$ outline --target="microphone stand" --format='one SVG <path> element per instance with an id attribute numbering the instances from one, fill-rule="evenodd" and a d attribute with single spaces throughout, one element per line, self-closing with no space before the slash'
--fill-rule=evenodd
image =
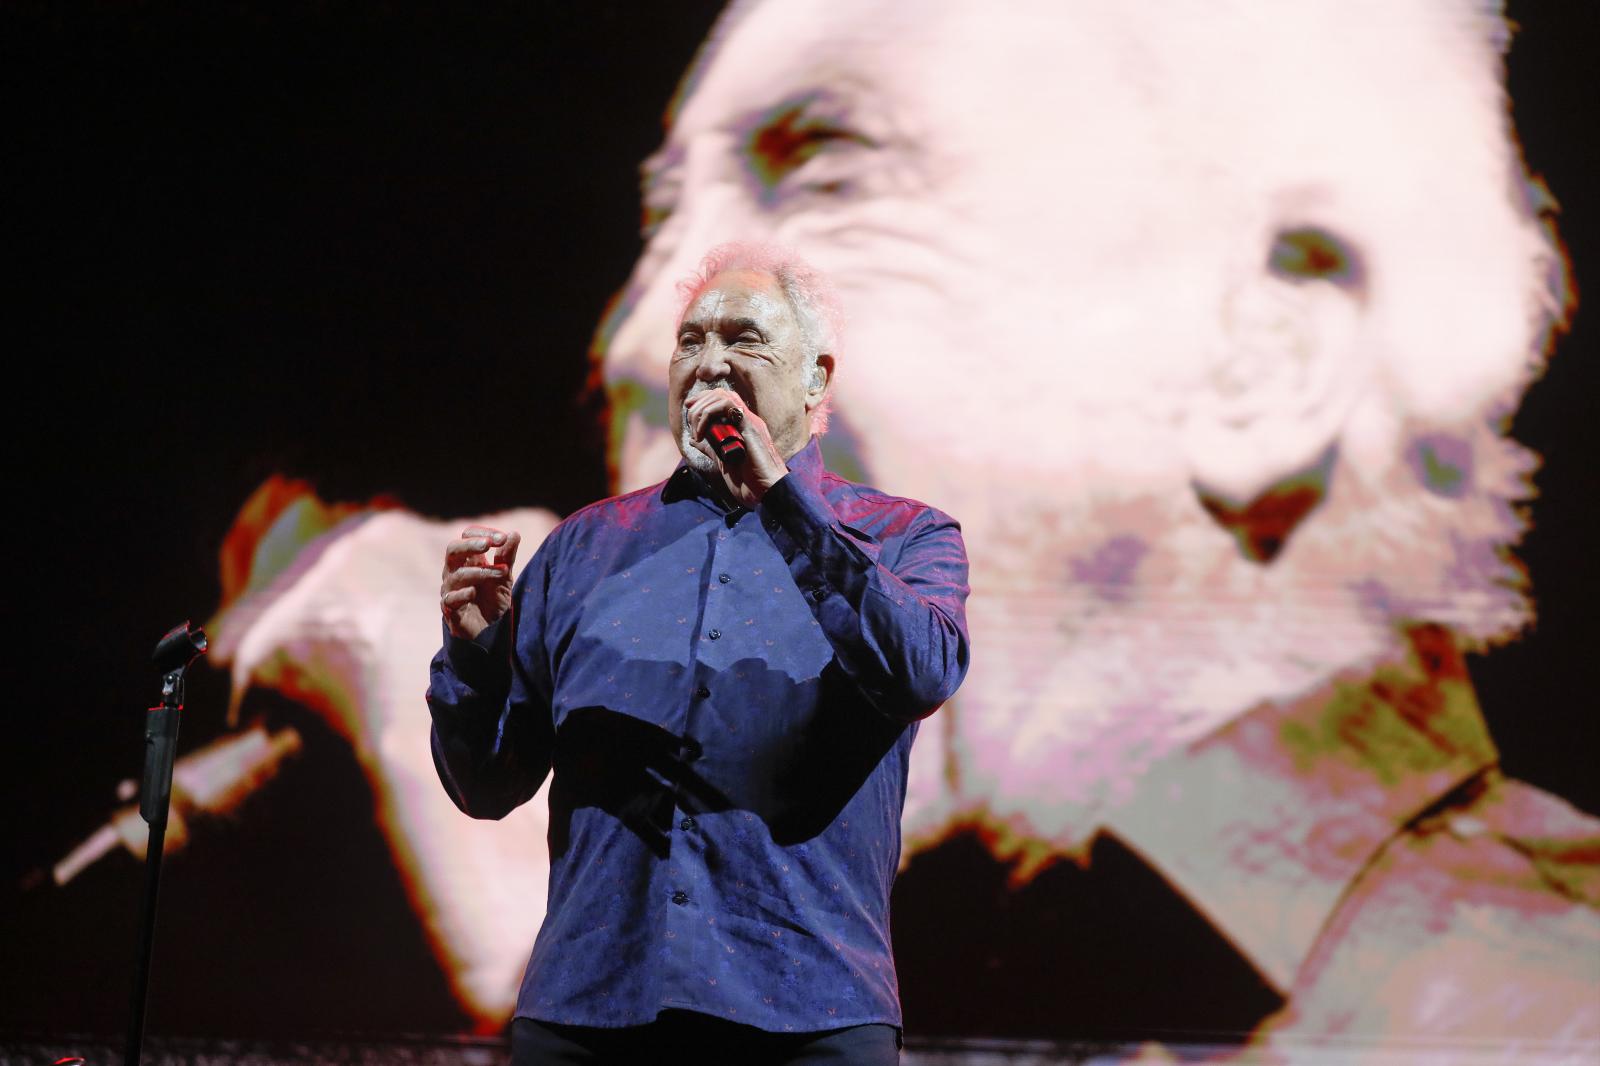
<path id="1" fill-rule="evenodd" d="M 186 621 L 166 634 L 157 647 L 152 659 L 162 677 L 162 703 L 148 710 L 145 731 L 145 757 L 140 790 L 140 815 L 149 824 L 146 868 L 125 1066 L 138 1066 L 141 1059 L 160 875 L 171 797 L 172 777 L 179 731 L 179 716 L 183 706 L 185 670 L 208 649 L 204 631 Z"/>

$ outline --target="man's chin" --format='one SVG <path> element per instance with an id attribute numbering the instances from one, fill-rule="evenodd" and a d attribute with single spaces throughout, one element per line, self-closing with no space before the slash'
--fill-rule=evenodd
<path id="1" fill-rule="evenodd" d="M 710 455 L 703 451 L 692 442 L 685 433 L 678 441 L 679 450 L 689 467 L 705 477 L 720 477 L 720 471 L 716 460 Z"/>

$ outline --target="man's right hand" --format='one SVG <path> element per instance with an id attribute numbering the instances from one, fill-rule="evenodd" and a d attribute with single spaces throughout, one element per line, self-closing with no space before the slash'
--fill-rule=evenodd
<path id="1" fill-rule="evenodd" d="M 440 606 L 450 632 L 457 637 L 474 639 L 508 610 L 512 601 L 512 570 L 520 540 L 518 532 L 505 532 L 484 526 L 470 526 L 447 546 L 440 595 Z"/>

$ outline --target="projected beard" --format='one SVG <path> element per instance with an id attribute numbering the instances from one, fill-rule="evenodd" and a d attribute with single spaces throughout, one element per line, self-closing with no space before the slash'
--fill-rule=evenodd
<path id="1" fill-rule="evenodd" d="M 1498 105 L 1498 21 L 1423 3 L 1370 20 L 1345 3 L 1222 7 L 1198 25 L 1129 6 L 1027 6 L 1002 21 L 976 11 L 844 5 L 824 19 L 810 6 L 775 0 L 736 8 L 695 71 L 665 146 L 647 167 L 646 203 L 658 228 L 599 347 L 621 427 L 616 457 L 624 491 L 655 480 L 674 443 L 659 418 L 675 283 L 717 241 L 769 237 L 795 245 L 836 281 L 851 323 L 835 394 L 840 427 L 824 445 L 835 468 L 939 505 L 962 519 L 972 564 L 974 665 L 960 696 L 918 739 L 906 820 L 911 848 L 972 817 L 984 821 L 999 852 L 1075 849 L 1162 753 L 1257 705 L 1310 693 L 1336 675 L 1401 656 L 1403 624 L 1442 621 L 1468 645 L 1505 638 L 1528 619 L 1520 572 L 1508 557 L 1530 458 L 1493 428 L 1527 382 L 1560 306 L 1560 263 L 1527 202 L 1513 198 L 1504 176 L 1519 167 Z M 1437 76 L 1418 92 L 1418 64 Z"/>

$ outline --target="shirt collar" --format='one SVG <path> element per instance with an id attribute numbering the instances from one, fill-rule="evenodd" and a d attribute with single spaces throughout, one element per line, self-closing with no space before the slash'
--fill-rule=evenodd
<path id="1" fill-rule="evenodd" d="M 704 478 L 681 459 L 672 475 L 662 484 L 660 500 L 665 504 L 687 499 L 698 499 L 719 510 L 723 509 L 718 495 L 711 490 Z M 802 449 L 788 459 L 786 465 L 791 474 L 813 484 L 820 480 L 824 467 L 818 438 L 814 434 Z"/>
<path id="2" fill-rule="evenodd" d="M 699 499 L 709 503 L 714 503 L 715 499 L 702 477 L 681 459 L 672 475 L 663 483 L 660 492 L 661 502 L 668 504 L 682 500 Z"/>
<path id="3" fill-rule="evenodd" d="M 1191 902 L 1281 994 L 1286 994 L 1345 892 L 1392 838 L 1424 811 L 1498 762 L 1462 659 L 1446 629 L 1424 624 L 1409 631 L 1406 661 L 1340 677 L 1299 701 L 1260 708 L 1234 720 L 1153 767 L 1132 802 L 1109 815 L 1106 828 L 1136 851 Z"/>

